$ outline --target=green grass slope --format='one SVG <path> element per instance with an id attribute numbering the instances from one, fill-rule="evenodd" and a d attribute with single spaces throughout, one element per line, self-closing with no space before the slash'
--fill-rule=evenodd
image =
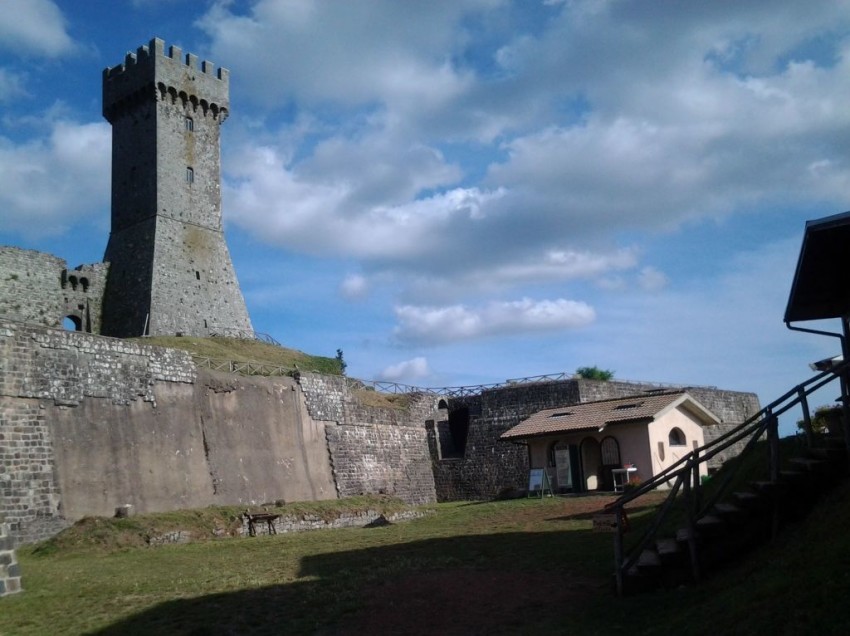
<path id="1" fill-rule="evenodd" d="M 300 351 L 253 340 L 219 337 L 209 338 L 187 337 L 170 337 L 159 336 L 133 339 L 140 343 L 185 350 L 193 355 L 240 362 L 257 362 L 289 368 L 296 367 L 301 370 L 340 375 L 342 371 L 338 360 L 334 358 L 310 355 Z"/>

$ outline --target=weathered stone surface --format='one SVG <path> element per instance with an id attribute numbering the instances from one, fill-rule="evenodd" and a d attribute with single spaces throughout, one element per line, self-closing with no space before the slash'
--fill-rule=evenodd
<path id="1" fill-rule="evenodd" d="M 22 590 L 21 579 L 21 573 L 9 534 L 9 529 L 4 520 L 2 513 L 0 513 L 0 596 L 18 592 Z"/>
<path id="2" fill-rule="evenodd" d="M 233 331 L 252 332 L 252 327 L 223 234 L 220 186 L 220 128 L 229 111 L 229 74 L 224 68 L 213 74 L 209 61 L 199 68 L 191 55 L 188 60 L 178 51 L 166 48 L 162 40 L 154 39 L 120 64 L 103 72 L 104 115 L 112 126 L 112 225 L 105 258 L 110 264 L 109 283 L 105 291 L 103 334 L 120 336 L 185 334 L 203 336 Z"/>

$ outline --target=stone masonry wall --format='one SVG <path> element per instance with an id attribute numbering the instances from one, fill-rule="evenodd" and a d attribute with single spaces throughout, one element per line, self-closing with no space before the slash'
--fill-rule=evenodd
<path id="1" fill-rule="evenodd" d="M 412 504 L 430 503 L 436 500 L 427 435 L 424 425 L 428 415 L 436 409 L 437 397 L 424 394 L 406 395 L 407 403 L 404 408 L 378 407 L 365 404 L 358 398 L 358 392 L 366 390 L 356 382 L 343 377 L 327 376 L 311 373 L 302 373 L 298 380 L 312 419 L 325 421 L 328 446 L 339 496 L 343 497 L 369 493 L 389 494 Z"/>
<path id="2" fill-rule="evenodd" d="M 0 514 L 4 514 L 13 535 L 28 541 L 36 541 L 50 536 L 66 525 L 57 481 L 56 444 L 48 414 L 53 409 L 73 407 L 88 398 L 102 398 L 114 405 L 127 404 L 138 399 L 155 404 L 153 389 L 155 381 L 193 382 L 196 370 L 187 354 L 174 350 L 156 348 L 74 332 L 42 328 L 32 325 L 0 320 Z"/>
<path id="3" fill-rule="evenodd" d="M 362 424 L 327 426 L 326 430 L 329 450 L 332 458 L 334 476 L 340 497 L 354 496 L 364 494 L 385 494 L 397 497 L 411 504 L 434 503 L 436 496 L 425 428 L 420 427 Z"/>
<path id="4" fill-rule="evenodd" d="M 64 260 L 46 253 L 10 247 L 0 247 L 0 315 L 13 319 L 53 327 L 60 326 L 62 318 L 62 300 L 60 296 L 60 273 L 67 266 Z"/>
<path id="5" fill-rule="evenodd" d="M 91 333 L 99 333 L 101 326 L 102 300 L 109 264 L 82 265 L 70 271 L 64 260 L 50 254 L 29 250 L 0 246 L 0 315 L 9 319 L 51 327 L 60 327 L 64 317 L 71 316 L 78 322 L 78 329 Z"/>
<path id="6" fill-rule="evenodd" d="M 21 572 L 15 555 L 13 539 L 10 535 L 8 527 L 4 520 L 3 515 L 0 513 L 0 597 L 21 591 Z"/>

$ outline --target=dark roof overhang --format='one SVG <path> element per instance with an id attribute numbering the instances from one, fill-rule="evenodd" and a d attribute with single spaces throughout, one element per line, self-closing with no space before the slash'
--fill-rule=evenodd
<path id="1" fill-rule="evenodd" d="M 850 211 L 807 222 L 802 245 L 784 319 L 786 323 L 822 319 L 839 318 L 850 315 Z"/>

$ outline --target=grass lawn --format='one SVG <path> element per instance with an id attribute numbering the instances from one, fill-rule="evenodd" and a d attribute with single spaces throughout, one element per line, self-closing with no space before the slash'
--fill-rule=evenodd
<path id="1" fill-rule="evenodd" d="M 435 514 L 417 520 L 369 529 L 328 530 L 266 537 L 225 539 L 180 545 L 110 549 L 94 546 L 65 547 L 39 553 L 28 547 L 19 551 L 26 592 L 0 600 L 0 634 L 451 634 L 752 634 L 843 634 L 850 618 L 850 606 L 844 602 L 850 583 L 850 540 L 843 537 L 850 522 L 850 488 L 840 488 L 805 522 L 789 529 L 781 538 L 739 567 L 698 586 L 624 599 L 612 595 L 612 535 L 592 532 L 590 516 L 613 498 L 605 496 L 439 504 Z M 633 525 L 643 522 L 639 511 L 632 512 Z"/>

